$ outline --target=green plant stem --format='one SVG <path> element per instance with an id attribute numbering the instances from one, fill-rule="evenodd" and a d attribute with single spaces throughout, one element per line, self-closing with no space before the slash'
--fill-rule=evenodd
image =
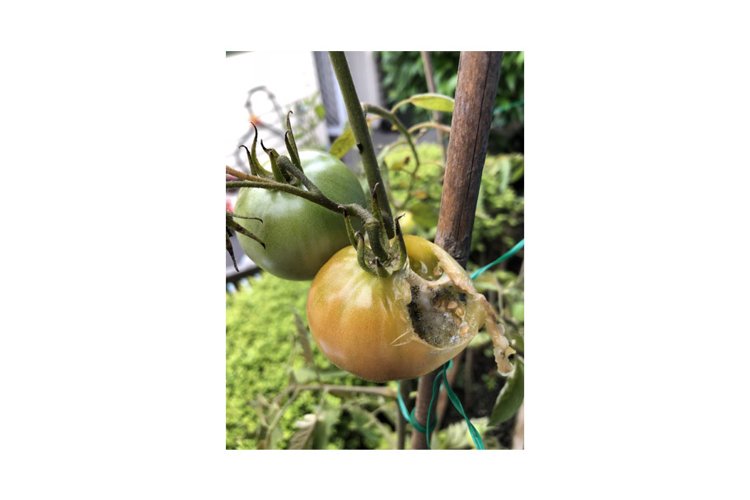
<path id="1" fill-rule="evenodd" d="M 408 146 L 407 142 L 401 139 L 397 140 L 384 146 L 380 152 L 379 157 L 383 159 L 391 152 L 395 149 L 400 146 Z M 426 130 L 418 134 L 413 134 L 412 140 L 416 143 L 426 134 Z"/>
<path id="2" fill-rule="evenodd" d="M 414 125 L 408 129 L 408 133 L 412 134 L 418 130 L 427 128 L 431 128 L 435 129 L 439 132 L 442 131 L 450 134 L 450 127 L 446 125 L 435 122 L 421 122 Z"/>
<path id="3" fill-rule="evenodd" d="M 269 178 L 264 177 L 256 175 L 250 175 L 238 170 L 228 166 L 226 166 L 226 174 L 228 174 L 243 180 L 264 182 L 269 180 Z"/>
<path id="4" fill-rule="evenodd" d="M 244 180 L 226 182 L 226 188 L 259 188 L 283 191 L 301 197 L 339 214 L 354 215 L 358 217 L 366 224 L 376 222 L 375 218 L 364 208 L 356 204 L 339 204 L 324 195 L 303 172 L 294 166 L 287 158 L 282 156 L 279 163 L 280 167 L 299 180 L 307 189 L 270 179 L 246 174 L 227 166 L 226 173 Z"/>
<path id="5" fill-rule="evenodd" d="M 278 426 L 281 419 L 286 411 L 296 398 L 299 392 L 297 389 L 292 391 L 292 395 L 287 400 L 279 410 L 279 411 L 274 414 L 271 420 L 266 427 L 267 433 L 262 440 L 264 449 L 269 448 L 272 434 L 274 428 Z"/>
<path id="6" fill-rule="evenodd" d="M 331 51 L 329 55 L 340 87 L 342 92 L 351 128 L 357 142 L 368 184 L 371 190 L 377 189 L 379 200 L 388 200 L 384 185 L 378 165 L 369 131 L 361 105 L 355 88 L 344 52 L 337 52 Z M 393 218 L 389 203 L 382 203 L 381 208 L 386 222 L 385 227 L 389 239 L 394 237 Z"/>
<path id="7" fill-rule="evenodd" d="M 426 51 L 420 51 L 423 64 L 426 82 L 429 93 L 437 93 L 434 77 L 430 54 Z M 442 159 L 445 160 L 447 151 L 443 136 L 439 128 L 436 131 L 437 138 L 442 150 Z M 432 117 L 434 122 L 439 123 L 441 117 L 440 113 L 436 111 L 432 111 Z"/>
<path id="8" fill-rule="evenodd" d="M 419 157 L 410 133 L 400 120 L 399 120 L 395 114 L 386 109 L 376 105 L 370 104 L 363 104 L 363 112 L 374 114 L 390 121 L 406 139 L 411 149 L 418 166 L 420 162 Z"/>
<path id="9" fill-rule="evenodd" d="M 333 393 L 351 393 L 360 394 L 377 395 L 395 399 L 396 397 L 396 392 L 389 388 L 385 387 L 350 386 L 342 385 L 332 385 L 323 384 L 319 385 L 301 385 L 297 386 L 297 389 L 302 390 L 321 390 Z"/>

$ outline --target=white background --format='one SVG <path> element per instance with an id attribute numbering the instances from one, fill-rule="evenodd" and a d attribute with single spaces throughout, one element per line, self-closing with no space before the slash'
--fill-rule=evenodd
<path id="1" fill-rule="evenodd" d="M 0 16 L 3 57 L 0 210 L 4 234 L 0 270 L 3 304 L 0 316 L 0 451 L 3 460 L 0 498 L 426 498 L 747 498 L 748 382 L 748 112 L 750 108 L 746 19 L 733 2 L 674 4 L 635 1 L 620 5 L 576 1 L 491 7 L 485 2 L 425 6 L 389 1 L 355 7 L 350 3 L 216 4 L 203 8 L 154 2 L 29 4 Z M 223 178 L 215 167 L 224 159 L 221 102 L 224 50 L 281 48 L 312 50 L 497 49 L 526 50 L 526 293 L 527 329 L 526 450 L 521 452 L 229 452 L 224 450 L 224 311 Z"/>

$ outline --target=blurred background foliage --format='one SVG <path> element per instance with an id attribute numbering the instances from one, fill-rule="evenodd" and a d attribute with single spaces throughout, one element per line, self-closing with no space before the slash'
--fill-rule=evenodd
<path id="1" fill-rule="evenodd" d="M 524 52 L 504 52 L 501 69 L 501 76 L 493 114 L 492 130 L 488 149 L 490 153 L 509 152 L 523 152 L 524 96 Z M 423 64 L 420 52 L 379 52 L 378 56 L 383 92 L 387 107 L 391 107 L 398 102 L 412 95 L 428 92 Z M 460 52 L 430 52 L 436 89 L 437 93 L 454 97 L 456 87 Z M 404 107 L 397 111 L 399 118 L 409 126 L 418 122 L 430 120 L 430 114 L 425 110 L 412 107 Z"/>
<path id="2" fill-rule="evenodd" d="M 491 261 L 506 251 L 523 238 L 524 203 L 523 188 L 524 158 L 522 154 L 488 155 L 484 166 L 475 216 L 470 263 L 478 267 Z M 388 166 L 390 195 L 398 214 L 408 213 L 406 231 L 434 240 L 439 212 L 443 171 L 441 146 L 431 143 L 417 144 L 417 153 L 421 161 L 418 167 L 411 149 L 405 144 L 386 152 L 383 157 Z"/>

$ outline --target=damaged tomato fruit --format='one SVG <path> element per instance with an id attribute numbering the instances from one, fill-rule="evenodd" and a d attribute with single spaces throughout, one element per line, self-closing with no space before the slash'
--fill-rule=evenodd
<path id="1" fill-rule="evenodd" d="M 509 359 L 514 353 L 497 322 L 495 315 L 485 298 L 475 290 L 467 273 L 447 252 L 423 238 L 406 235 L 405 240 L 409 265 L 387 277 L 380 277 L 363 270 L 358 263 L 356 250 L 350 246 L 339 251 L 319 270 L 312 284 L 307 301 L 307 314 L 312 334 L 324 354 L 337 366 L 365 379 L 376 382 L 413 378 L 426 374 L 436 369 L 463 350 L 482 327 L 486 328 L 492 339 L 499 371 L 505 375 L 513 370 Z"/>

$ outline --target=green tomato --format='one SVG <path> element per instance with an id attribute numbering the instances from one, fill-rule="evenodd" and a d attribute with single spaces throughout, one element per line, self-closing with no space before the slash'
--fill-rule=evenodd
<path id="1" fill-rule="evenodd" d="M 257 242 L 243 235 L 237 234 L 240 244 L 247 255 L 262 269 L 281 278 L 292 280 L 310 280 L 332 255 L 349 244 L 343 216 L 304 199 L 287 193 L 257 188 L 242 188 L 234 210 L 237 215 L 259 217 L 263 222 L 240 218 L 234 219 L 265 243 L 265 248 Z M 325 152 L 304 150 L 299 152 L 304 173 L 325 195 L 334 201 L 343 204 L 356 203 L 366 207 L 366 198 L 355 175 L 337 158 Z"/>

